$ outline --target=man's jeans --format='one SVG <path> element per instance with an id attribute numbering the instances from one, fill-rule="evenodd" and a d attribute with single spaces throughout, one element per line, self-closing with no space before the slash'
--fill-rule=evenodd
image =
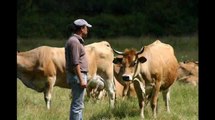
<path id="1" fill-rule="evenodd" d="M 84 89 L 86 88 L 81 88 L 80 83 L 80 82 L 77 75 L 73 75 L 67 72 L 67 81 L 71 87 L 72 91 L 71 89 L 72 95 L 72 102 L 70 108 L 70 120 L 83 120 L 83 115 L 82 111 L 84 107 L 84 95 L 86 90 Z M 84 79 L 86 83 L 87 81 L 87 75 L 86 73 L 82 73 L 83 81 Z"/>

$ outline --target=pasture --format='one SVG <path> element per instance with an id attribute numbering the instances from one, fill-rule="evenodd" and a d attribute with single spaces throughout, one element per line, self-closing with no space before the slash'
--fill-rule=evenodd
<path id="1" fill-rule="evenodd" d="M 45 102 L 43 98 L 43 93 L 39 93 L 35 91 L 24 86 L 21 81 L 17 79 L 17 120 L 69 120 L 69 111 L 71 102 L 70 97 L 70 89 L 63 89 L 55 86 L 52 95 L 52 100 L 51 109 L 49 110 L 46 109 Z M 93 42 L 104 40 L 108 41 L 111 45 L 114 48 L 121 51 L 127 48 L 135 48 L 139 50 L 143 45 L 147 45 L 158 39 L 163 42 L 172 45 L 175 50 L 176 58 L 177 56 L 178 61 L 189 60 L 198 60 L 198 35 L 193 35 L 191 36 L 177 37 L 171 36 L 159 38 L 153 37 L 142 37 L 138 38 L 124 37 L 104 39 L 86 39 L 86 44 L 89 44 Z M 171 89 L 170 96 L 170 108 L 171 112 L 169 115 L 165 110 L 164 103 L 162 98 L 162 94 L 159 95 L 159 103 L 158 120 L 198 120 L 198 86 L 196 87 L 190 85 L 186 85 L 175 82 Z M 84 120 L 135 120 L 139 119 L 139 109 L 137 101 L 137 98 L 127 99 L 123 101 L 119 98 L 117 99 L 116 104 L 116 108 L 110 112 L 108 108 L 109 104 L 108 102 L 108 98 L 104 98 L 104 99 L 96 103 L 90 99 L 86 99 L 85 103 L 84 116 Z M 23 51 L 32 49 L 39 46 L 45 45 L 59 47 L 63 47 L 67 39 L 23 39 L 17 38 L 17 50 Z M 145 119 L 152 119 L 152 112 L 149 104 L 145 110 Z"/>

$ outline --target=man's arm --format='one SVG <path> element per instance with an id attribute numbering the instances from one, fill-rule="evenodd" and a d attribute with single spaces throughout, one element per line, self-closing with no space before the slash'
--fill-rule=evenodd
<path id="1" fill-rule="evenodd" d="M 85 79 L 84 81 L 81 73 L 80 66 L 78 63 L 78 66 L 77 64 L 75 68 L 76 74 L 78 77 L 80 82 L 80 86 L 83 88 L 86 88 L 87 86 L 87 82 L 86 84 Z"/>

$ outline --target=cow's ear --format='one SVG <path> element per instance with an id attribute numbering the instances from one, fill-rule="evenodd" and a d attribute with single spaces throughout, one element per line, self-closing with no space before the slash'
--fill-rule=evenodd
<path id="1" fill-rule="evenodd" d="M 116 64 L 122 63 L 122 58 L 114 58 L 113 63 Z"/>
<path id="2" fill-rule="evenodd" d="M 139 58 L 138 57 L 138 61 L 142 63 L 146 62 L 148 60 L 143 56 Z"/>

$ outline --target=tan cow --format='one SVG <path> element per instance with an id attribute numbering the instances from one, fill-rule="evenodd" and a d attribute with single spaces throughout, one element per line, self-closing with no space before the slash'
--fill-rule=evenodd
<path id="1" fill-rule="evenodd" d="M 151 106 L 153 113 L 154 117 L 156 118 L 157 107 L 158 101 L 157 103 L 159 91 L 162 91 L 165 104 L 166 107 L 168 112 L 170 112 L 169 106 L 170 92 L 169 94 L 170 87 L 174 82 L 175 81 L 177 76 L 178 62 L 174 54 L 174 51 L 172 47 L 168 44 L 163 43 L 158 40 L 156 40 L 156 41 L 149 45 L 144 47 L 139 51 L 137 52 L 136 50 L 132 49 L 127 49 L 123 52 L 118 51 L 114 50 L 118 55 L 123 55 L 123 58 L 119 58 L 115 57 L 113 62 L 116 64 L 120 64 L 121 65 L 120 69 L 120 73 L 123 80 L 129 82 L 133 81 L 138 98 L 141 118 L 144 118 L 144 106 L 149 98 L 150 100 Z"/>
<path id="2" fill-rule="evenodd" d="M 122 97 L 123 100 L 126 96 L 131 97 L 135 97 L 136 95 L 136 94 L 133 83 L 131 82 L 123 81 L 120 73 L 120 66 L 122 65 L 118 64 L 114 64 L 114 75 L 115 79 L 116 93 L 116 97 Z M 118 58 L 122 58 L 122 56 L 117 56 Z"/>
<path id="3" fill-rule="evenodd" d="M 54 86 L 58 86 L 64 88 L 70 88 L 66 82 L 65 61 L 65 49 L 63 48 L 44 46 L 42 46 L 25 52 L 21 52 L 17 53 L 17 76 L 23 83 L 25 85 L 30 88 L 39 92 L 43 92 L 47 108 L 50 109 L 51 96 L 52 92 Z M 105 87 L 110 99 L 110 107 L 112 108 L 114 107 L 115 93 L 115 88 L 113 78 L 113 63 L 112 63 L 114 55 L 111 47 L 109 43 L 105 41 L 101 41 L 103 42 L 93 43 L 85 46 L 87 56 L 89 65 L 88 64 L 89 69 L 88 78 L 91 79 L 97 74 L 101 76 L 105 81 Z"/>
<path id="4" fill-rule="evenodd" d="M 191 84 L 195 86 L 198 84 L 198 61 L 186 61 L 182 62 L 179 62 L 180 67 L 179 67 L 178 71 L 178 75 L 177 80 L 180 82 Z"/>

